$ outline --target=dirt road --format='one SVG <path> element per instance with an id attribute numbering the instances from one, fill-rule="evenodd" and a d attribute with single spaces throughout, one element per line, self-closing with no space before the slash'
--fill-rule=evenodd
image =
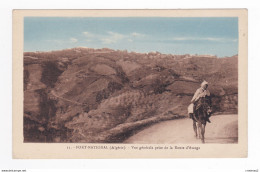
<path id="1" fill-rule="evenodd" d="M 192 119 L 180 119 L 178 120 L 173 120 L 159 123 L 145 129 L 134 135 L 126 140 L 125 143 L 148 144 L 146 143 L 160 144 L 181 143 L 185 144 L 196 143 L 201 143 L 201 141 L 195 138 L 192 125 Z M 219 115 L 210 117 L 211 123 L 207 123 L 205 137 L 205 143 L 237 143 L 238 139 L 238 115 Z"/>

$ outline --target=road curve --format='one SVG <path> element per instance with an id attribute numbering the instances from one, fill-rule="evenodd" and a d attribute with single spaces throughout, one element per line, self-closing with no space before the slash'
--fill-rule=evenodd
<path id="1" fill-rule="evenodd" d="M 165 144 L 178 143 L 187 144 L 196 143 L 201 143 L 201 141 L 195 138 L 192 125 L 192 119 L 182 119 L 167 121 L 156 124 L 141 131 L 127 139 L 124 143 L 147 144 Z M 238 115 L 219 115 L 210 117 L 211 123 L 207 123 L 205 135 L 205 143 L 238 143 Z"/>

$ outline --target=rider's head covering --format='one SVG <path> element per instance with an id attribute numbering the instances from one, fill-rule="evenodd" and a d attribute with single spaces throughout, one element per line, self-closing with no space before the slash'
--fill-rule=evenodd
<path id="1" fill-rule="evenodd" d="M 208 82 L 204 80 L 201 84 L 201 87 L 205 86 L 203 85 L 208 85 Z"/>

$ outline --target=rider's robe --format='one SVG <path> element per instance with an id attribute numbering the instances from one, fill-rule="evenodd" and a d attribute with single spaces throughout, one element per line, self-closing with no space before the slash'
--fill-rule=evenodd
<path id="1" fill-rule="evenodd" d="M 191 103 L 188 107 L 188 114 L 193 113 L 194 103 L 195 102 L 200 98 L 202 97 L 209 96 L 210 96 L 210 93 L 208 89 L 204 89 L 201 87 L 198 89 L 197 89 L 191 101 Z"/>

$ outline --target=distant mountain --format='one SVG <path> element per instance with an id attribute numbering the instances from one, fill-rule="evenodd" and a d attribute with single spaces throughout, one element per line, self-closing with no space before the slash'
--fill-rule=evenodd
<path id="1" fill-rule="evenodd" d="M 138 129 L 156 122 L 186 116 L 187 108 L 194 93 L 204 79 L 209 82 L 209 88 L 213 98 L 213 106 L 216 113 L 237 113 L 238 89 L 238 57 L 217 58 L 210 56 L 180 55 L 162 54 L 158 52 L 148 53 L 139 53 L 107 49 L 94 49 L 81 47 L 49 52 L 24 52 L 24 142 L 121 142 Z"/>

